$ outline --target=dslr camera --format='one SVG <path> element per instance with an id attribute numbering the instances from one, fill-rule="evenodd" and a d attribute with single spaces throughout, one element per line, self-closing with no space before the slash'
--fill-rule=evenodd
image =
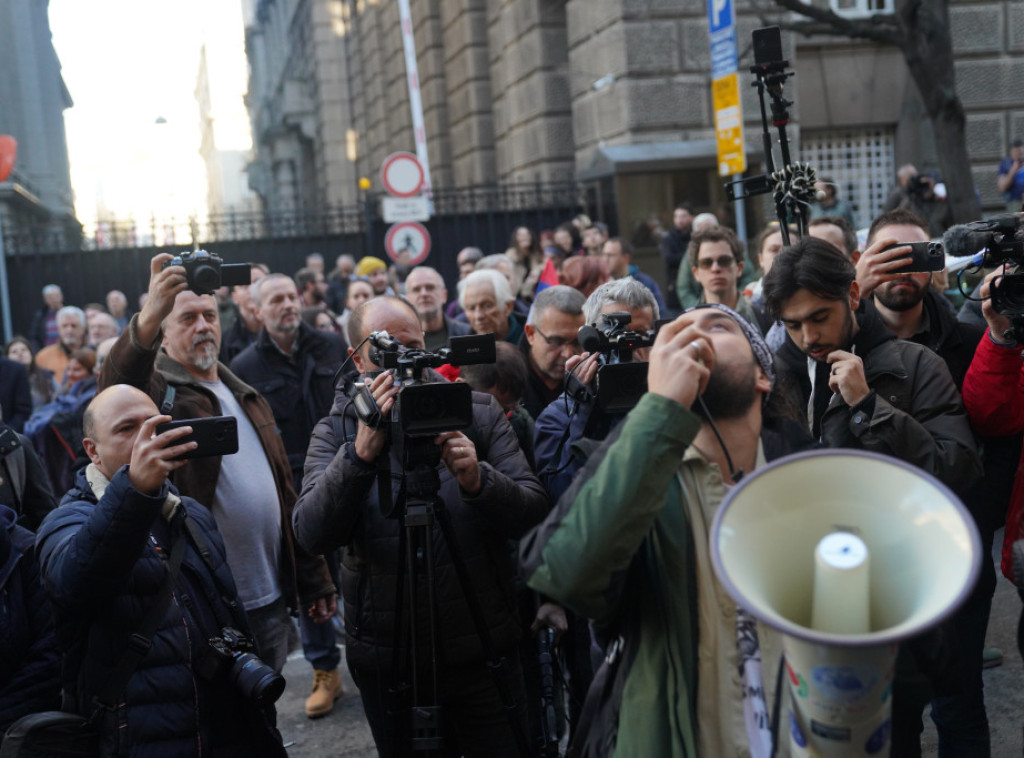
<path id="1" fill-rule="evenodd" d="M 601 315 L 601 326 L 587 325 L 580 328 L 578 338 L 583 351 L 600 354 L 602 365 L 597 369 L 594 392 L 598 407 L 608 413 L 625 413 L 632 409 L 647 390 L 647 362 L 633 362 L 633 354 L 635 350 L 652 346 L 657 333 L 657 329 L 641 332 L 626 329 L 633 316 L 625 310 Z M 576 396 L 576 390 L 570 385 L 569 394 Z"/>
<path id="2" fill-rule="evenodd" d="M 286 684 L 284 677 L 256 656 L 254 643 L 238 629 L 225 627 L 215 636 L 209 639 L 207 651 L 200 663 L 199 672 L 207 679 L 212 681 L 224 676 L 247 702 L 261 708 L 272 704 L 277 701 L 283 692 Z"/>
<path id="3" fill-rule="evenodd" d="M 249 285 L 251 280 L 249 263 L 233 264 L 225 264 L 219 255 L 202 250 L 191 252 L 184 252 L 163 263 L 162 268 L 174 265 L 185 267 L 188 287 L 198 295 L 212 294 L 222 286 Z"/>

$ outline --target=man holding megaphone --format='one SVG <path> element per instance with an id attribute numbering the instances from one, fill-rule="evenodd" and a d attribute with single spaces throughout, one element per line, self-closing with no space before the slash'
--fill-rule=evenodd
<path id="1" fill-rule="evenodd" d="M 787 427 L 771 396 L 775 373 L 771 352 L 756 328 L 726 306 L 714 304 L 690 310 L 661 329 L 650 354 L 647 393 L 594 454 L 546 520 L 522 542 L 523 571 L 531 587 L 591 619 L 609 642 L 606 659 L 591 688 L 570 754 L 579 755 L 672 756 L 770 756 L 770 712 L 780 654 L 779 635 L 756 623 L 736 606 L 712 574 L 707 530 L 728 486 L 747 472 L 809 440 L 797 424 Z"/>

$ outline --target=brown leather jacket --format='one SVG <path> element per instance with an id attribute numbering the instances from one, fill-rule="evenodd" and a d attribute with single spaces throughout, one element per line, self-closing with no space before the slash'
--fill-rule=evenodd
<path id="1" fill-rule="evenodd" d="M 296 497 L 291 481 L 291 469 L 269 405 L 261 395 L 239 379 L 223 364 L 218 364 L 218 377 L 231 390 L 253 424 L 260 438 L 275 479 L 281 511 L 282 539 L 280 574 L 282 591 L 290 608 L 296 612 L 316 599 L 336 591 L 323 557 L 312 555 L 295 543 L 292 525 L 292 514 Z M 114 345 L 102 368 L 99 381 L 99 390 L 115 384 L 128 384 L 146 391 L 158 406 L 163 403 L 168 383 L 175 388 L 176 395 L 170 415 L 175 419 L 208 417 L 222 415 L 219 402 L 213 393 L 199 383 L 181 364 L 169 357 L 163 349 L 142 347 L 136 339 L 137 314 Z M 192 459 L 169 477 L 181 493 L 205 505 L 212 504 L 220 470 L 221 456 Z"/>

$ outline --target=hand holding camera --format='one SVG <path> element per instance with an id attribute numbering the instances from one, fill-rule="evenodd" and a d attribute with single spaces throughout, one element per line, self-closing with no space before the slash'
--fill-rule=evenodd
<path id="1" fill-rule="evenodd" d="M 379 414 L 382 421 L 380 426 L 373 428 L 360 420 L 355 441 L 355 453 L 363 462 L 372 463 L 383 449 L 388 439 L 388 432 L 385 421 L 389 416 L 401 386 L 396 386 L 393 375 L 390 371 L 382 371 L 362 392 L 368 392 L 379 410 Z"/>
<path id="2" fill-rule="evenodd" d="M 478 495 L 482 487 L 482 482 L 474 443 L 462 433 L 457 431 L 440 433 L 434 443 L 442 447 L 442 461 L 456 479 L 461 489 L 469 495 L 474 496 Z"/>
<path id="3" fill-rule="evenodd" d="M 1008 338 L 1006 334 L 1014 332 L 1011 319 L 997 310 L 996 304 L 990 296 L 993 289 L 998 287 L 1000 281 L 1009 273 L 1007 264 L 1003 264 L 984 277 L 978 296 L 982 299 L 982 313 L 989 327 L 991 336 L 996 343 L 1011 346 L 1017 342 L 1012 336 Z"/>

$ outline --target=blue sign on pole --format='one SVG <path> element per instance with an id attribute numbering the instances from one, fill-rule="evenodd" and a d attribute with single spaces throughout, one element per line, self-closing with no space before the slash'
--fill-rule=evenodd
<path id="1" fill-rule="evenodd" d="M 712 79 L 718 79 L 737 71 L 738 51 L 736 37 L 733 0 L 707 0 L 712 69 Z"/>

